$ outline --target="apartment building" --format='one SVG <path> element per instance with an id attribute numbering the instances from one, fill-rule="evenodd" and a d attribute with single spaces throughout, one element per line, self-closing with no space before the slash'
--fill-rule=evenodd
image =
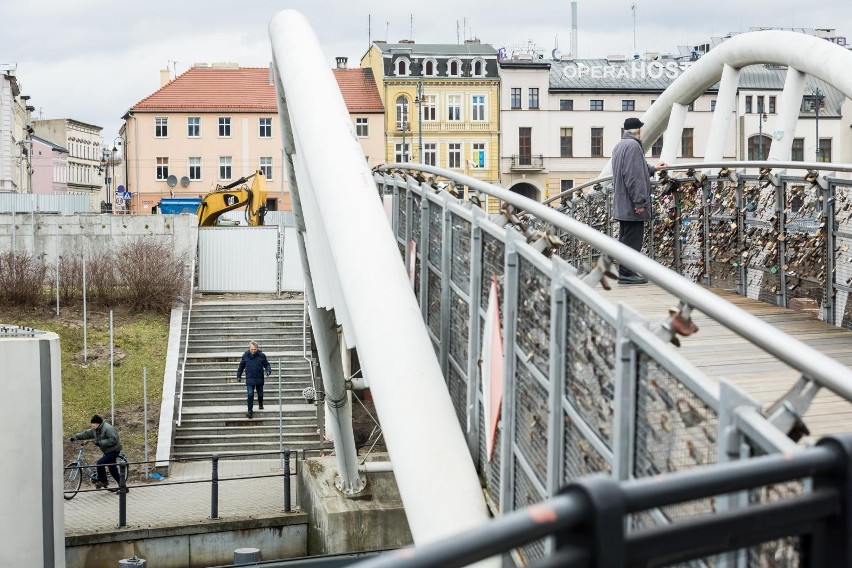
<path id="1" fill-rule="evenodd" d="M 33 126 L 37 136 L 68 151 L 66 163 L 67 167 L 66 179 L 68 193 L 88 195 L 93 211 L 101 211 L 101 203 L 108 200 L 105 187 L 104 166 L 102 162 L 101 127 L 70 118 L 58 118 L 56 119 L 33 120 Z"/>
<path id="2" fill-rule="evenodd" d="M 197 197 L 260 170 L 267 178 L 268 210 L 290 210 L 290 198 L 282 156 L 283 149 L 279 127 L 276 93 L 269 68 L 246 68 L 233 63 L 197 64 L 171 81 L 167 69 L 161 73 L 161 88 L 131 107 L 125 115 L 121 135 L 124 145 L 124 180 L 131 197 L 127 205 L 132 213 L 150 213 L 163 197 Z M 334 71 L 352 119 L 352 128 L 357 134 L 366 154 L 377 163 L 384 160 L 379 151 L 383 146 L 383 121 L 378 119 L 384 112 L 375 84 L 367 71 L 346 69 L 343 60 Z"/>
<path id="3" fill-rule="evenodd" d="M 30 192 L 31 156 L 31 136 L 33 132 L 31 121 L 31 114 L 34 108 L 28 104 L 29 96 L 21 94 L 21 87 L 16 75 L 16 64 L 1 64 L 0 69 L 0 192 L 9 192 L 26 193 Z"/>
<path id="4" fill-rule="evenodd" d="M 496 50 L 491 46 L 471 39 L 462 44 L 420 44 L 406 40 L 393 44 L 376 41 L 361 59 L 361 68 L 372 68 L 385 109 L 386 162 L 413 161 L 455 170 L 489 182 L 499 181 L 500 81 Z"/>

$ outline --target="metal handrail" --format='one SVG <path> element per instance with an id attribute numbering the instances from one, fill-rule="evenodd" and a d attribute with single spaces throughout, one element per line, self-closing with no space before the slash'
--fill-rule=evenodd
<path id="1" fill-rule="evenodd" d="M 185 368 L 187 356 L 189 334 L 193 301 L 193 297 L 196 257 L 197 259 L 197 249 L 195 254 L 193 255 L 190 272 L 189 293 L 189 302 L 183 355 L 180 373 L 180 385 L 178 401 L 178 417 L 176 422 L 177 426 L 181 426 L 182 414 L 182 406 L 184 387 Z M 198 235 L 196 238 L 196 245 L 198 242 Z"/>
<path id="2" fill-rule="evenodd" d="M 725 162 L 697 162 L 677 164 L 669 164 L 664 167 L 657 168 L 658 171 L 693 170 L 746 168 L 767 169 L 823 170 L 827 171 L 852 173 L 852 164 L 842 164 L 827 162 L 791 162 L 769 161 L 729 161 Z M 547 204 L 588 187 L 604 183 L 612 180 L 613 175 L 605 175 L 545 199 L 542 203 Z"/>
<path id="3" fill-rule="evenodd" d="M 445 169 L 427 165 L 406 163 L 393 163 L 378 168 L 383 171 L 400 170 L 421 171 L 455 181 L 517 207 L 585 242 L 661 287 L 688 304 L 802 373 L 820 385 L 852 402 L 852 370 L 810 346 L 799 341 L 700 286 L 627 246 L 579 221 L 569 217 L 553 208 L 490 183 Z"/>

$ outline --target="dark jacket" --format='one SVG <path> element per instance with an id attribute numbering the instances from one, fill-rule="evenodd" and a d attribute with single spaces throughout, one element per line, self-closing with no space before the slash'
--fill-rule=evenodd
<path id="1" fill-rule="evenodd" d="M 245 372 L 247 385 L 264 385 L 264 370 L 267 377 L 272 371 L 271 366 L 263 352 L 259 350 L 253 354 L 247 350 L 242 356 L 237 372 L 237 379 L 240 380 L 244 370 Z"/>
<path id="2" fill-rule="evenodd" d="M 98 429 L 90 429 L 74 434 L 73 438 L 80 440 L 94 439 L 96 444 L 104 453 L 111 452 L 119 452 L 123 449 L 116 429 L 106 421 L 103 421 Z"/>
<path id="3" fill-rule="evenodd" d="M 624 221 L 644 221 L 651 218 L 651 187 L 650 178 L 656 169 L 646 162 L 641 142 L 631 133 L 625 132 L 622 138 L 613 149 L 612 158 L 613 184 L 614 188 L 613 219 Z M 641 214 L 635 213 L 634 208 L 644 207 L 645 211 Z"/>

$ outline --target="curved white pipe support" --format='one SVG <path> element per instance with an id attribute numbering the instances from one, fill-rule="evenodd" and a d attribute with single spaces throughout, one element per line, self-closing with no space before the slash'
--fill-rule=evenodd
<path id="1" fill-rule="evenodd" d="M 663 145 L 660 159 L 669 164 L 674 162 L 678 154 L 687 112 L 687 106 L 676 102 L 672 107 L 667 127 L 663 137 Z M 645 127 L 643 127 L 643 141 L 645 138 Z"/>
<path id="2" fill-rule="evenodd" d="M 727 140 L 731 122 L 736 115 L 737 94 L 740 70 L 725 64 L 722 72 L 722 76 L 710 129 L 704 161 L 708 162 L 721 161 L 724 156 L 724 148 Z"/>
<path id="3" fill-rule="evenodd" d="M 788 68 L 784 88 L 779 103 L 779 113 L 776 118 L 773 132 L 779 132 L 782 136 L 778 139 L 773 139 L 768 157 L 768 161 L 790 161 L 792 146 L 799 117 L 802 100 L 805 87 L 805 74 L 793 68 Z"/>
<path id="4" fill-rule="evenodd" d="M 353 130 L 352 122 L 318 40 L 306 19 L 295 10 L 283 10 L 274 17 L 269 27 L 280 97 L 286 100 L 297 158 L 294 164 L 307 228 L 307 249 L 319 307 L 333 308 L 349 343 L 357 347 L 364 375 L 368 377 L 413 538 L 418 545 L 439 540 L 487 522 L 488 516 L 479 481 L 418 306 L 380 201 L 376 197 L 377 189 Z"/>

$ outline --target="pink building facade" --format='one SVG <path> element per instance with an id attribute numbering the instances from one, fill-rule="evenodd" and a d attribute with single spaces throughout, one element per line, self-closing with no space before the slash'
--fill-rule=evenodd
<path id="1" fill-rule="evenodd" d="M 62 147 L 37 136 L 32 136 L 32 194 L 66 194 L 68 190 L 67 176 L 68 164 L 68 150 Z"/>

